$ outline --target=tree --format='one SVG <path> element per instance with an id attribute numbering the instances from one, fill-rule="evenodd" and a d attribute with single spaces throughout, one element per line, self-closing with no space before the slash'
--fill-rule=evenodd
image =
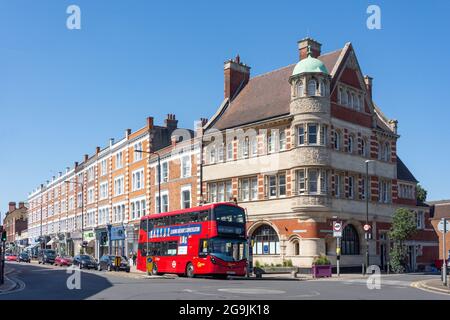
<path id="1" fill-rule="evenodd" d="M 427 195 L 427 190 L 425 190 L 419 183 L 416 188 L 416 195 L 417 201 L 422 202 L 422 203 L 426 201 Z"/>
<path id="2" fill-rule="evenodd" d="M 417 228 L 416 221 L 415 213 L 407 209 L 403 208 L 400 208 L 395 211 L 391 228 L 389 234 L 390 239 L 393 240 L 394 244 L 390 252 L 390 259 L 392 270 L 397 273 L 401 273 L 405 271 L 405 267 L 407 255 L 407 251 L 404 245 L 404 241 L 411 237 L 415 233 Z"/>

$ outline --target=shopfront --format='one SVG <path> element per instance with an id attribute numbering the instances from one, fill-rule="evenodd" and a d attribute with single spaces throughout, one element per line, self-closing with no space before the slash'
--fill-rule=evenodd
<path id="1" fill-rule="evenodd" d="M 95 254 L 95 232 L 92 230 L 88 231 L 83 232 L 83 240 L 86 246 L 85 247 L 85 254 L 91 255 L 94 256 Z"/>
<path id="2" fill-rule="evenodd" d="M 139 224 L 129 224 L 126 229 L 126 252 L 128 256 L 132 255 L 133 253 L 137 253 L 138 247 L 139 226 Z"/>
<path id="3" fill-rule="evenodd" d="M 111 249 L 111 254 L 116 255 L 122 255 L 126 256 L 125 247 L 125 230 L 124 226 L 113 226 L 110 231 Z"/>
<path id="4" fill-rule="evenodd" d="M 96 248 L 95 257 L 99 259 L 101 257 L 104 255 L 109 254 L 108 232 L 106 228 L 95 229 L 96 243 Z"/>

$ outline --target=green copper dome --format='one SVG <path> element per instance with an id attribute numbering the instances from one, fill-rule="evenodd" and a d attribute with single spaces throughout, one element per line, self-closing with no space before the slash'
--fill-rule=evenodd
<path id="1" fill-rule="evenodd" d="M 309 55 L 308 56 L 308 57 L 298 62 L 295 67 L 293 71 L 292 76 L 304 73 L 320 73 L 329 74 L 327 69 L 323 62 L 318 59 L 314 58 Z"/>

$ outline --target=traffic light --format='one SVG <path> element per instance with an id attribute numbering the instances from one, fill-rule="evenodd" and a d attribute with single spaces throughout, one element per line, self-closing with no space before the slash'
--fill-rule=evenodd
<path id="1" fill-rule="evenodd" d="M 6 242 L 7 238 L 7 234 L 5 230 L 3 230 L 1 234 L 1 241 Z"/>

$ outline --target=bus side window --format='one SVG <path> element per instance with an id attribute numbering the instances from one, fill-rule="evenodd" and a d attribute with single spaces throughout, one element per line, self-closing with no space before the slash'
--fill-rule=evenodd
<path id="1" fill-rule="evenodd" d="M 210 212 L 206 211 L 201 211 L 200 213 L 199 211 L 198 221 L 201 222 L 208 221 L 208 215 L 209 217 L 208 213 Z"/>
<path id="2" fill-rule="evenodd" d="M 188 215 L 190 216 L 190 221 L 188 222 L 192 223 L 199 222 L 199 212 L 192 212 Z"/>

